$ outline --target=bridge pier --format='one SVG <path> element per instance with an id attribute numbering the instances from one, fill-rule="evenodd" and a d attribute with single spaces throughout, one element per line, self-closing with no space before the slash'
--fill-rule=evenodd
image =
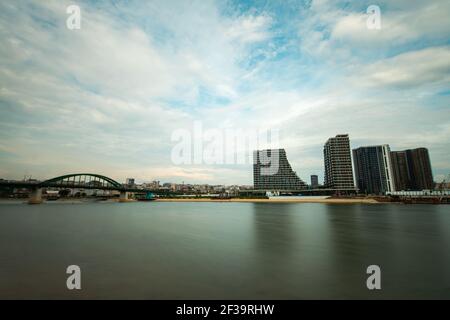
<path id="1" fill-rule="evenodd" d="M 28 201 L 28 204 L 40 204 L 43 202 L 42 197 L 42 188 L 33 188 Z"/>
<path id="2" fill-rule="evenodd" d="M 133 201 L 128 197 L 130 196 L 130 192 L 122 191 L 120 191 L 120 195 L 119 202 L 128 202 Z"/>

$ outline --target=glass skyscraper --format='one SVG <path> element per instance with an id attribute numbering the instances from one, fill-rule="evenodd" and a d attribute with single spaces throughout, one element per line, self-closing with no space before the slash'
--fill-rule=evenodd
<path id="1" fill-rule="evenodd" d="M 353 160 L 357 187 L 360 192 L 368 194 L 376 194 L 380 195 L 395 190 L 390 155 L 390 150 L 389 145 L 379 145 L 377 146 L 364 146 L 353 150 Z"/>
<path id="2" fill-rule="evenodd" d="M 432 170 L 428 150 L 425 148 L 418 148 L 401 151 L 395 151 L 391 152 L 392 164 L 396 191 L 409 190 L 429 190 L 434 188 L 434 184 Z"/>

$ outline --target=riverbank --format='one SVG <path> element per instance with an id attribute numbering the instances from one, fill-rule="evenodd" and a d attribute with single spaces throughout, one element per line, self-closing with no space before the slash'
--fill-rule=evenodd
<path id="1" fill-rule="evenodd" d="M 239 198 L 223 199 L 201 198 L 158 198 L 151 202 L 207 202 L 215 202 L 220 203 L 224 202 L 247 203 L 308 203 L 343 204 L 374 204 L 385 203 L 371 198 L 322 198 L 306 197 L 302 198 L 298 197 L 281 197 L 279 198 L 272 198 L 268 199 L 260 198 Z M 59 199 L 55 201 L 48 201 L 44 200 L 44 203 L 51 204 L 59 204 L 63 203 L 70 204 L 97 203 L 101 203 L 122 202 L 118 197 L 101 201 L 93 199 Z M 28 203 L 26 199 L 0 199 L 0 204 L 15 204 Z M 125 202 L 138 202 L 136 199 L 130 199 Z"/>
<path id="2" fill-rule="evenodd" d="M 310 198 L 300 198 L 288 199 L 284 198 L 280 199 L 240 199 L 236 198 L 230 199 L 221 199 L 199 198 L 160 198 L 155 201 L 160 202 L 236 202 L 265 203 L 318 203 L 341 204 L 355 204 L 359 203 L 366 204 L 376 204 L 381 203 L 374 199 L 362 198 L 328 198 L 324 199 Z"/>

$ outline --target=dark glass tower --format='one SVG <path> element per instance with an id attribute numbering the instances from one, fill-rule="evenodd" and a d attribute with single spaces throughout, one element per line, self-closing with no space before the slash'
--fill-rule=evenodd
<path id="1" fill-rule="evenodd" d="M 428 150 L 425 148 L 417 148 L 403 151 L 397 151 L 391 152 L 392 164 L 395 182 L 397 191 L 406 190 L 429 190 L 434 188 L 434 184 L 432 170 Z"/>
<path id="2" fill-rule="evenodd" d="M 318 177 L 317 175 L 311 175 L 311 188 L 314 189 L 318 188 L 319 184 Z"/>
<path id="3" fill-rule="evenodd" d="M 378 146 L 372 146 L 360 147 L 353 150 L 353 159 L 356 182 L 359 192 L 370 194 L 384 194 L 387 192 L 394 191 L 394 184 L 390 156 L 390 150 L 389 145 L 380 145 Z"/>

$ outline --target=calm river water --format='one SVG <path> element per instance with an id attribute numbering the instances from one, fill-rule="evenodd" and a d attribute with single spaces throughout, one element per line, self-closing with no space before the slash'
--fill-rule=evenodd
<path id="1" fill-rule="evenodd" d="M 71 204 L 55 202 L 36 206 L 7 203 L 0 204 L 0 299 L 13 298 L 174 299 L 337 299 L 359 298 L 366 299 L 389 298 L 450 298 L 450 206 L 381 204 L 377 205 L 348 205 L 271 203 L 93 203 Z M 82 291 L 69 291 L 66 287 L 66 267 L 77 264 L 81 269 Z M 369 291 L 366 286 L 366 267 L 376 264 L 381 268 L 381 291 Z"/>

